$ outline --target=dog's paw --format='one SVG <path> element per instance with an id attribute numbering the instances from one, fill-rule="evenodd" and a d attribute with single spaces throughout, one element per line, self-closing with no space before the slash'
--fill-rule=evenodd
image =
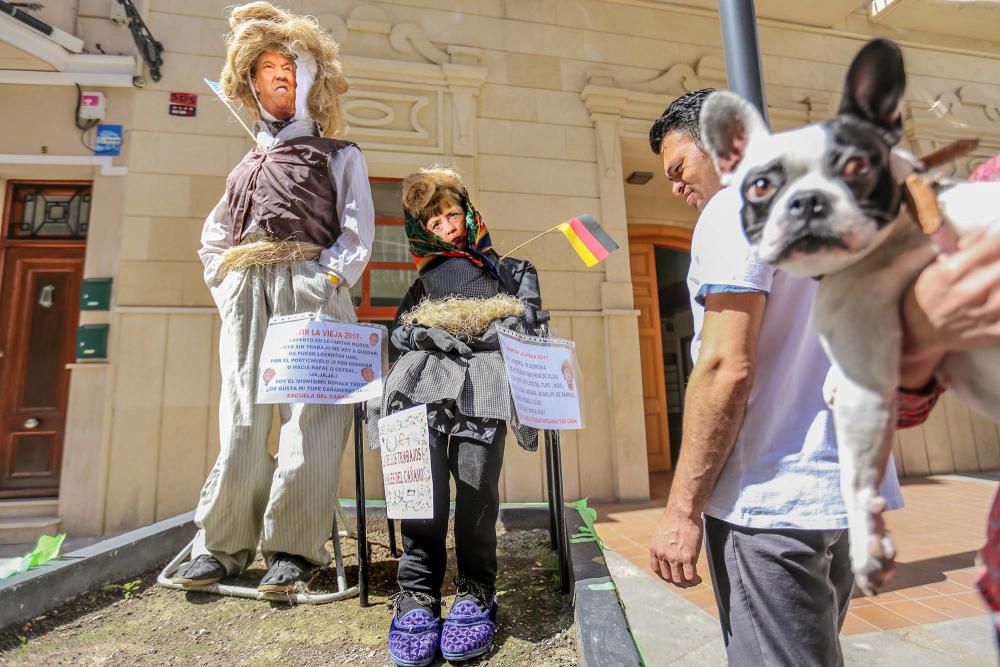
<path id="1" fill-rule="evenodd" d="M 891 578 L 895 567 L 895 548 L 891 539 L 886 535 L 879 535 L 873 534 L 865 541 L 860 541 L 862 549 L 855 549 L 852 543 L 851 552 L 852 568 L 855 574 L 855 581 L 859 589 L 867 596 L 872 596 L 883 590 Z"/>
<path id="2" fill-rule="evenodd" d="M 856 582 L 860 590 L 867 596 L 873 596 L 888 583 L 894 569 L 896 551 L 892 540 L 886 533 L 885 526 L 880 513 L 856 512 L 851 515 L 849 522 L 850 559 Z M 883 508 L 881 498 L 873 498 L 868 507 L 877 507 L 879 511 Z"/>

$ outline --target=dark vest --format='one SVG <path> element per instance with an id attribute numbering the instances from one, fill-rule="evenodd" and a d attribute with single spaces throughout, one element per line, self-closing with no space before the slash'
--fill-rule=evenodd
<path id="1" fill-rule="evenodd" d="M 328 171 L 328 158 L 348 146 L 356 146 L 352 142 L 316 137 L 304 136 L 281 142 L 266 152 L 254 147 L 228 176 L 226 186 L 229 218 L 228 237 L 231 245 L 239 244 L 252 218 L 260 227 L 277 240 L 293 240 L 313 243 L 325 247 L 332 246 L 341 233 L 336 207 L 337 196 Z"/>

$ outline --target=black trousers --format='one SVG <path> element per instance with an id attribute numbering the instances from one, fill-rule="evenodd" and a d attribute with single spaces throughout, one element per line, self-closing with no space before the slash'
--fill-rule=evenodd
<path id="1" fill-rule="evenodd" d="M 423 520 L 400 520 L 404 552 L 399 564 L 398 581 L 401 590 L 426 593 L 439 600 L 447 563 L 446 539 L 448 526 L 450 493 L 449 473 L 456 481 L 455 538 L 458 574 L 490 588 L 494 588 L 497 569 L 497 552 L 496 524 L 499 510 L 499 480 L 503 459 L 506 424 L 500 423 L 492 443 L 442 434 L 434 430 L 430 430 L 430 447 L 434 494 L 434 518 Z"/>

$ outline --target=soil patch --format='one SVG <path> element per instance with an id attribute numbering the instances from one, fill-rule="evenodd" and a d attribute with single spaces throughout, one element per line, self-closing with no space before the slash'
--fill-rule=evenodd
<path id="1" fill-rule="evenodd" d="M 0 663 L 13 665 L 65 665 L 83 662 L 106 665 L 271 665 L 275 664 L 392 665 L 385 643 L 391 615 L 388 599 L 397 589 L 395 583 L 397 564 L 388 551 L 388 535 L 371 530 L 370 607 L 361 609 L 356 598 L 315 606 L 268 602 L 165 589 L 154 584 L 159 569 L 87 593 L 71 603 L 0 636 Z M 548 545 L 547 530 L 501 532 L 498 541 L 500 568 L 497 584 L 500 608 L 497 636 L 492 650 L 481 659 L 465 664 L 522 667 L 526 665 L 557 666 L 577 664 L 571 601 L 558 593 L 558 562 Z M 336 591 L 335 573 L 327 569 L 311 584 L 312 592 Z M 454 597 L 454 548 L 449 541 L 449 572 L 444 592 L 446 610 Z M 260 560 L 241 579 L 254 586 L 266 569 Z M 357 543 L 350 537 L 341 540 L 347 562 L 353 561 Z M 348 567 L 348 581 L 355 581 L 356 567 Z"/>

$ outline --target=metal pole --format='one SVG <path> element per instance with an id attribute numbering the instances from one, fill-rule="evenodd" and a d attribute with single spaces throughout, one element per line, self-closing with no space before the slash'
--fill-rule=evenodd
<path id="1" fill-rule="evenodd" d="M 719 10 L 729 89 L 739 94 L 756 106 L 764 119 L 765 123 L 769 123 L 760 57 L 758 34 L 753 0 L 719 0 Z"/>
<path id="2" fill-rule="evenodd" d="M 560 443 L 560 431 L 545 431 L 546 444 L 551 446 L 552 460 L 554 471 L 554 492 L 556 528 L 558 541 L 558 550 L 560 570 L 561 590 L 562 594 L 568 594 L 570 589 L 569 541 L 564 518 L 564 506 Z"/>
<path id="3" fill-rule="evenodd" d="M 356 468 L 356 507 L 357 529 L 358 567 L 358 579 L 359 601 L 361 607 L 368 607 L 368 544 L 366 530 L 366 513 L 363 439 L 362 434 L 363 411 L 361 403 L 356 403 L 354 409 L 354 437 Z"/>
<path id="4" fill-rule="evenodd" d="M 389 536 L 389 543 L 390 555 L 394 558 L 398 558 L 402 555 L 398 551 L 395 533 L 395 521 L 392 519 L 387 519 L 387 523 Z"/>
<path id="5" fill-rule="evenodd" d="M 550 545 L 552 550 L 557 550 L 560 546 L 557 530 L 557 511 L 555 487 L 556 482 L 552 448 L 549 431 L 543 432 L 547 482 L 547 490 L 549 510 L 549 521 Z"/>

